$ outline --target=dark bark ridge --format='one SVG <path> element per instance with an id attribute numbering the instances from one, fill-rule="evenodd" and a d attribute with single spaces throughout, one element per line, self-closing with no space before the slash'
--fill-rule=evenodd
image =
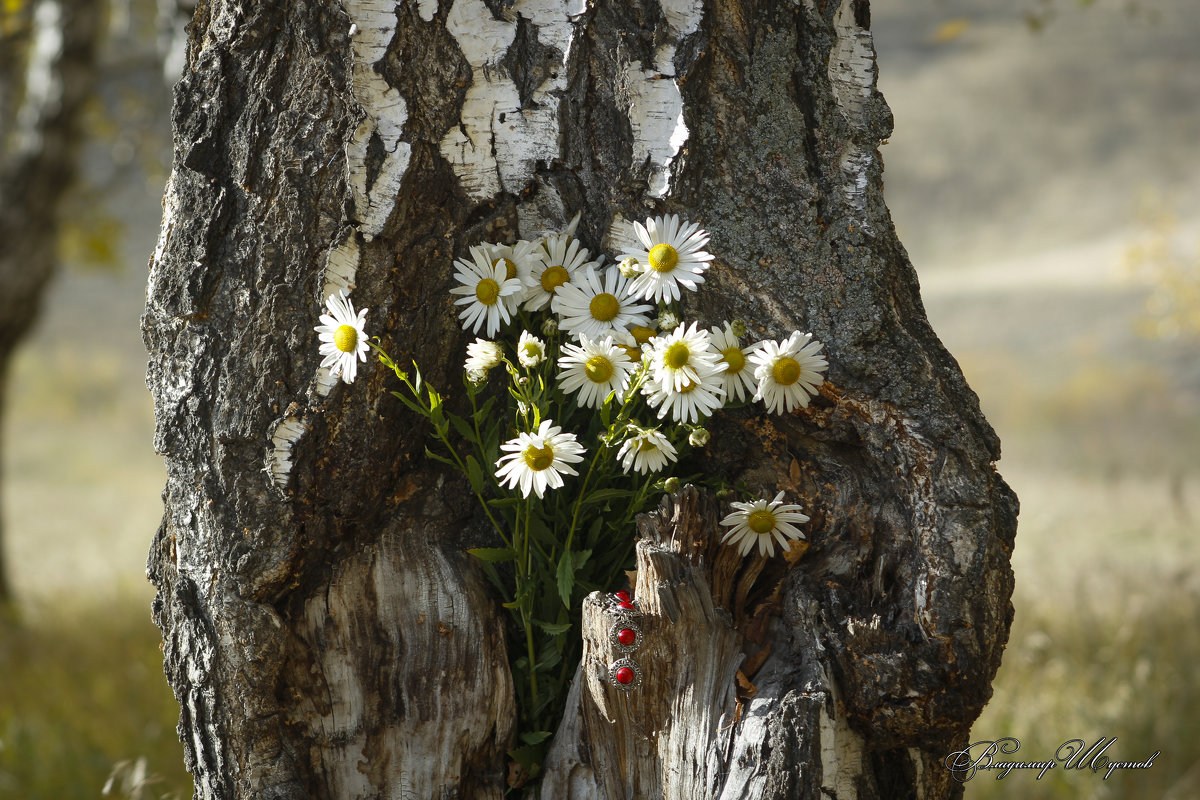
<path id="1" fill-rule="evenodd" d="M 199 797 L 500 797 L 513 718 L 502 621 L 464 549 L 491 542 L 460 483 L 422 459 L 426 434 L 388 394 L 388 376 L 369 366 L 351 388 L 322 378 L 313 327 L 327 292 L 346 286 L 400 364 L 415 356 L 438 387 L 454 388 L 465 342 L 448 300 L 452 260 L 477 241 L 531 237 L 581 211 L 584 244 L 611 247 L 617 222 L 669 210 L 705 224 L 719 260 L 683 311 L 707 324 L 738 317 L 761 339 L 807 329 L 827 344 L 829 384 L 808 410 L 781 418 L 736 411 L 716 419 L 704 470 L 767 492 L 782 489 L 811 511 L 811 553 L 779 575 L 778 621 L 763 636 L 774 652 L 756 679 L 759 728 L 740 718 L 723 740 L 706 727 L 687 734 L 711 757 L 749 764 L 725 796 L 850 796 L 948 796 L 934 765 L 966 732 L 986 699 L 1007 633 L 1016 501 L 994 470 L 1000 447 L 954 362 L 926 324 L 915 277 L 884 208 L 878 147 L 892 123 L 875 83 L 866 3 L 597 3 L 551 20 L 534 4 L 430 3 L 291 3 L 265 7 L 230 0 L 199 4 L 174 110 L 176 158 L 151 274 L 144 329 L 157 417 L 156 447 L 167 459 L 166 513 L 149 559 L 168 677 L 182 706 L 180 729 Z M 595 741 L 572 741 L 570 713 L 555 744 L 579 763 L 596 763 Z M 702 717 L 707 726 L 737 697 L 726 683 Z M 667 140 L 675 102 L 687 137 L 673 153 Z M 711 597 L 732 596 L 715 576 Z M 740 642 L 736 626 L 717 638 Z"/>

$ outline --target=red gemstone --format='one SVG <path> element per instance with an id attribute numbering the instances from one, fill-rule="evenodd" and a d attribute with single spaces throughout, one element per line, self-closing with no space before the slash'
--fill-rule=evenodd
<path id="1" fill-rule="evenodd" d="M 621 667 L 616 670 L 615 678 L 618 683 L 625 685 L 632 683 L 635 677 L 635 673 L 633 669 L 629 667 Z"/>
<path id="2" fill-rule="evenodd" d="M 623 590 L 615 592 L 617 599 L 623 602 L 630 602 L 631 598 L 628 592 Z"/>
<path id="3" fill-rule="evenodd" d="M 620 643 L 625 646 L 630 646 L 636 641 L 637 635 L 635 631 L 629 628 L 624 628 L 618 631 L 617 637 Z"/>
<path id="4" fill-rule="evenodd" d="M 624 601 L 617 604 L 617 609 L 628 610 L 635 610 L 635 606 L 630 602 Z"/>

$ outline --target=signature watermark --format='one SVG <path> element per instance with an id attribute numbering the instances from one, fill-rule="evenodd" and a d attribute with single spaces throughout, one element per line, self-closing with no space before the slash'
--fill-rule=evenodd
<path id="1" fill-rule="evenodd" d="M 1073 770 L 1098 774 L 1103 773 L 1103 779 L 1108 780 L 1116 771 L 1150 769 L 1161 750 L 1140 761 L 1118 761 L 1113 754 L 1106 754 L 1118 737 L 1102 737 L 1089 746 L 1081 739 L 1068 740 L 1059 745 L 1052 758 L 1032 761 L 1004 760 L 999 757 L 1015 754 L 1022 745 L 1017 738 L 1007 737 L 998 740 L 974 742 L 965 749 L 948 754 L 943 762 L 955 780 L 964 783 L 982 773 L 994 774 L 997 780 L 1003 779 L 1015 771 L 1035 771 L 1038 781 L 1053 769 Z"/>

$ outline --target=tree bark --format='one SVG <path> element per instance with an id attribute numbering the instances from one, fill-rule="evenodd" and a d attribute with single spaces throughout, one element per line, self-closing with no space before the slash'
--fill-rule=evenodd
<path id="1" fill-rule="evenodd" d="M 465 549 L 495 544 L 467 501 L 467 484 L 422 457 L 428 432 L 389 396 L 389 374 L 370 367 L 348 388 L 320 369 L 314 325 L 326 295 L 346 287 L 399 363 L 416 356 L 432 384 L 456 386 L 466 339 L 450 309 L 451 261 L 476 242 L 532 237 L 582 211 L 579 238 L 612 253 L 624 222 L 667 210 L 704 223 L 718 260 L 684 310 L 707 324 L 741 317 L 761 339 L 806 329 L 827 344 L 830 381 L 809 409 L 778 418 L 746 409 L 714 417 L 712 443 L 697 468 L 766 491 L 785 489 L 811 513 L 809 553 L 792 563 L 733 562 L 715 543 L 713 498 L 687 491 L 642 525 L 636 594 L 645 622 L 644 684 L 619 698 L 599 674 L 611 659 L 601 597 L 585 605 L 585 656 L 548 764 L 542 797 L 955 797 L 940 759 L 962 742 L 988 696 L 1010 623 L 1016 500 L 994 470 L 1000 446 L 954 362 L 927 325 L 913 272 L 884 207 L 878 143 L 890 133 L 891 115 L 877 90 L 867 2 L 551 2 L 547 0 L 356 0 L 267 4 L 220 0 L 199 3 L 174 104 L 175 156 L 143 322 L 157 422 L 155 445 L 167 460 L 166 512 L 149 557 L 168 678 L 182 707 L 179 731 L 199 798 L 501 797 L 514 716 L 503 616 Z"/>
<path id="2" fill-rule="evenodd" d="M 95 0 L 43 0 L 18 3 L 0 11 L 0 278 L 0 412 L 2 416 L 13 354 L 36 320 L 44 291 L 57 266 L 57 241 L 60 202 L 73 179 L 81 136 L 79 120 L 84 99 L 90 94 L 98 39 L 101 33 L 100 10 Z M 11 598 L 4 550 L 0 545 L 0 603 Z M 3 530 L 3 515 L 0 507 L 0 534 Z"/>

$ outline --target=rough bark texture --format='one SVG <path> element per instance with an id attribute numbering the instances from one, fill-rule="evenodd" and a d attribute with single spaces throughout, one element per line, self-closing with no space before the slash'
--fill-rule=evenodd
<path id="1" fill-rule="evenodd" d="M 46 0 L 22 3 L 0 11 L 0 288 L 0 415 L 3 411 L 12 354 L 37 317 L 42 295 L 57 266 L 57 240 L 60 200 L 73 179 L 80 140 L 79 120 L 81 108 L 92 87 L 97 42 L 101 33 L 99 4 L 94 0 Z M 0 545 L 0 601 L 9 597 L 4 550 Z M 4 515 L 0 507 L 0 532 Z"/>
<path id="2" fill-rule="evenodd" d="M 915 277 L 883 206 L 878 142 L 890 132 L 890 113 L 877 92 L 866 2 L 596 2 L 439 0 L 260 3 L 230 1 L 199 4 L 174 110 L 176 152 L 144 320 L 157 420 L 156 447 L 167 459 L 166 513 L 149 558 L 168 676 L 182 707 L 180 731 L 199 797 L 500 797 L 514 713 L 501 616 L 464 548 L 493 543 L 466 501 L 467 487 L 422 458 L 426 433 L 390 396 L 388 375 L 369 367 L 349 389 L 321 371 L 313 327 L 326 294 L 348 286 L 399 363 L 415 356 L 437 386 L 456 386 L 465 342 L 450 306 L 451 260 L 477 241 L 533 236 L 582 211 L 581 240 L 612 252 L 623 223 L 665 209 L 704 223 L 719 259 L 684 311 L 708 324 L 740 316 L 761 339 L 806 329 L 827 344 L 830 381 L 808 411 L 772 418 L 748 409 L 719 416 L 702 468 L 766 491 L 784 489 L 811 511 L 811 550 L 794 564 L 734 564 L 714 548 L 712 501 L 687 493 L 643 529 L 637 590 L 647 621 L 644 686 L 618 698 L 593 672 L 609 655 L 595 600 L 588 605 L 585 664 L 547 772 L 546 797 L 940 797 L 954 794 L 939 766 L 986 702 L 1007 634 L 1016 500 L 994 471 L 1000 447 L 958 369 L 925 322 Z M 739 706 L 738 665 L 758 689 Z"/>

